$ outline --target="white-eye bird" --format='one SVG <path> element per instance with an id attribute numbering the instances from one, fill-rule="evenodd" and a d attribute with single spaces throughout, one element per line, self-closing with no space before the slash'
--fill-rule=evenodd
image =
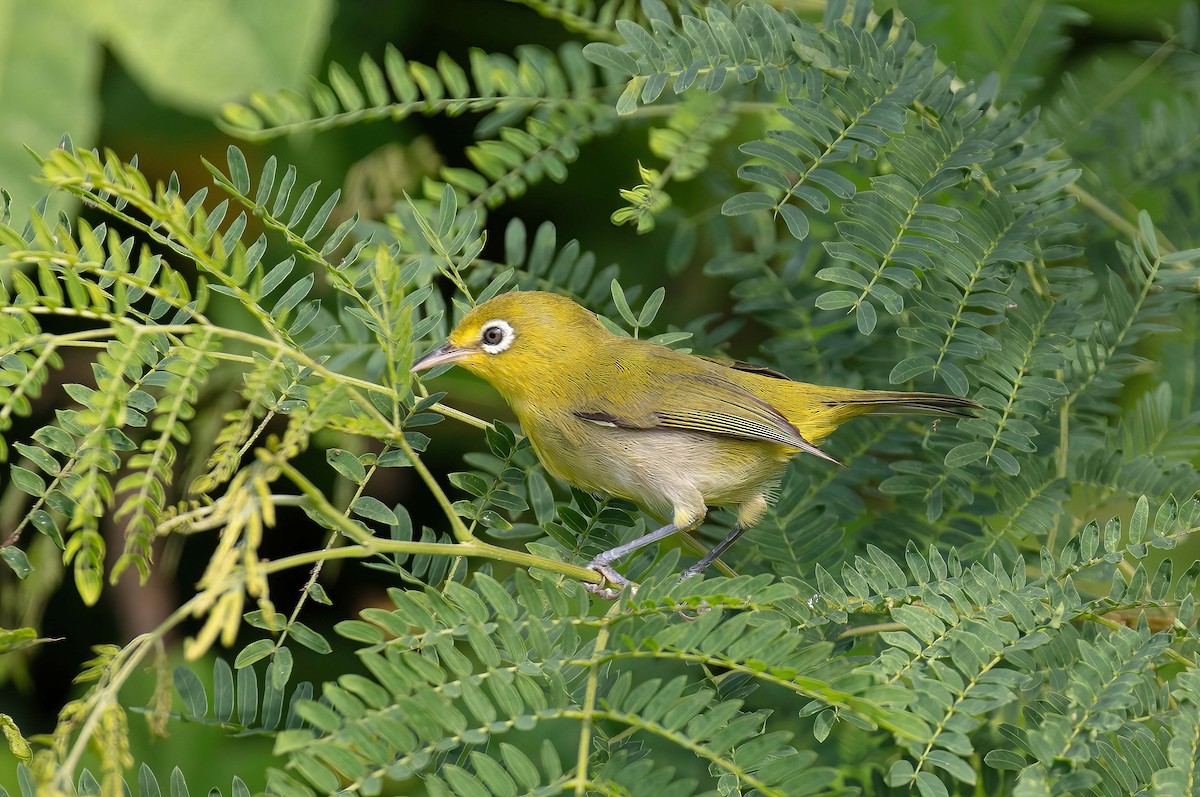
<path id="1" fill-rule="evenodd" d="M 800 451 L 837 463 L 816 445 L 846 420 L 867 413 L 909 413 L 969 417 L 978 404 L 968 399 L 937 394 L 857 390 L 804 383 L 756 366 L 715 361 L 609 332 L 592 313 L 568 298 L 545 292 L 515 291 L 494 298 L 472 309 L 449 335 L 448 341 L 413 364 L 414 373 L 451 362 L 479 375 L 497 389 L 510 404 L 541 462 L 553 475 L 584 489 L 630 500 L 666 525 L 630 542 L 599 554 L 588 565 L 618 587 L 628 582 L 612 566 L 617 559 L 672 534 L 699 526 L 710 506 L 733 507 L 737 525 L 711 551 L 682 574 L 681 579 L 703 571 L 764 515 L 788 460 Z M 593 590 L 612 596 L 614 590 Z"/>

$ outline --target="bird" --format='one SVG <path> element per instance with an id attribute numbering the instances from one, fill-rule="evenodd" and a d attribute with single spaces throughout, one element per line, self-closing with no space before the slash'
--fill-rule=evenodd
<path id="1" fill-rule="evenodd" d="M 967 398 L 941 394 L 852 389 L 799 382 L 765 367 L 689 354 L 640 339 L 614 334 L 590 311 L 569 298 L 551 292 L 514 290 L 482 302 L 464 315 L 443 343 L 410 366 L 414 374 L 445 364 L 457 365 L 489 382 L 510 405 L 540 461 L 553 476 L 589 491 L 632 501 L 662 526 L 631 541 L 598 554 L 587 566 L 608 582 L 584 585 L 601 596 L 615 597 L 629 581 L 613 567 L 620 558 L 670 536 L 698 528 L 710 507 L 730 507 L 737 515 L 734 527 L 717 545 L 681 574 L 681 580 L 701 573 L 766 514 L 788 461 L 799 452 L 842 465 L 817 445 L 845 421 L 864 414 L 917 414 L 971 418 L 980 405 Z"/>

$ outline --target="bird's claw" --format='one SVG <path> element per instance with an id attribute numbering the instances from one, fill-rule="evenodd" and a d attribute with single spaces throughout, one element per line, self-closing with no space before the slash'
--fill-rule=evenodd
<path id="1" fill-rule="evenodd" d="M 583 585 L 587 591 L 608 601 L 613 601 L 619 598 L 621 593 L 620 589 L 604 586 L 604 583 L 584 582 Z"/>
<path id="2" fill-rule="evenodd" d="M 586 590 L 606 600 L 615 600 L 619 598 L 625 586 L 631 585 L 631 593 L 635 593 L 638 585 L 631 582 L 616 571 L 609 564 L 592 561 L 587 568 L 600 574 L 604 580 L 597 583 L 584 581 L 583 585 Z"/>

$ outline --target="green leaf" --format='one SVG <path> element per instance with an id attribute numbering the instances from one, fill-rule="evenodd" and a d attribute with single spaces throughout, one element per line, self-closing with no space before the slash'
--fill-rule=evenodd
<path id="1" fill-rule="evenodd" d="M 234 663 L 235 670 L 252 665 L 256 662 L 270 655 L 273 651 L 275 647 L 274 641 L 269 639 L 261 639 L 253 642 L 246 646 L 237 656 Z"/>
<path id="2" fill-rule="evenodd" d="M 325 590 L 321 584 L 315 581 L 308 586 L 308 594 L 314 601 L 323 605 L 332 605 L 332 601 L 328 596 Z"/>
<path id="3" fill-rule="evenodd" d="M 991 459 L 1007 474 L 1014 477 L 1020 473 L 1020 465 L 1017 459 L 1010 453 L 1002 449 L 995 449 L 991 455 Z"/>
<path id="4" fill-rule="evenodd" d="M 1143 494 L 1137 501 L 1129 523 L 1127 535 L 1129 544 L 1136 544 L 1141 542 L 1145 537 L 1149 516 L 1149 509 L 1147 497 Z"/>
<path id="5" fill-rule="evenodd" d="M 207 713 L 207 698 L 203 686 L 196 674 L 186 667 L 176 667 L 173 671 L 173 678 L 175 687 L 183 701 L 188 716 L 195 718 L 203 718 Z"/>
<path id="6" fill-rule="evenodd" d="M 633 76 L 639 74 L 639 67 L 637 62 L 633 57 L 617 46 L 601 42 L 592 42 L 583 47 L 583 56 L 593 63 L 599 66 L 613 69 L 625 75 Z"/>
<path id="7" fill-rule="evenodd" d="M 889 376 L 890 384 L 897 384 L 910 381 L 935 369 L 935 363 L 933 359 L 925 355 L 919 355 L 903 360 L 894 367 Z"/>
<path id="8" fill-rule="evenodd" d="M 555 514 L 555 505 L 554 498 L 548 483 L 540 471 L 534 471 L 529 474 L 527 481 L 529 492 L 529 501 L 538 524 L 544 524 L 553 521 Z"/>
<path id="9" fill-rule="evenodd" d="M 227 722 L 232 718 L 234 707 L 234 694 L 233 671 L 224 659 L 217 657 L 213 663 L 213 715 L 218 721 Z"/>
<path id="10" fill-rule="evenodd" d="M 221 3 L 214 5 L 179 7 L 153 0 L 134 0 L 122 9 L 100 3 L 89 6 L 85 16 L 144 90 L 159 102 L 200 115 L 213 115 L 224 104 L 266 87 L 299 87 L 305 77 L 314 71 L 326 41 L 334 5 L 328 0 L 300 0 L 284 5 L 248 5 Z M 209 42 L 211 46 L 195 47 L 198 41 Z"/>
<path id="11" fill-rule="evenodd" d="M 666 291 L 664 287 L 660 287 L 653 291 L 644 304 L 637 320 L 636 327 L 648 327 L 653 321 L 662 305 L 665 298 Z"/>
<path id="12" fill-rule="evenodd" d="M 18 578 L 23 579 L 33 572 L 33 568 L 23 550 L 12 545 L 0 548 L 0 556 L 4 561 L 13 571 Z"/>
<path id="13" fill-rule="evenodd" d="M 13 466 L 10 470 L 10 475 L 15 486 L 23 492 L 35 497 L 41 497 L 45 494 L 46 488 L 45 481 L 37 474 L 20 466 Z"/>
<path id="14" fill-rule="evenodd" d="M 984 458 L 987 454 L 988 447 L 986 443 L 979 441 L 973 441 L 956 446 L 947 453 L 944 459 L 944 465 L 948 468 L 960 468 Z"/>
<path id="15" fill-rule="evenodd" d="M 973 768 L 961 758 L 945 750 L 931 750 L 925 759 L 935 766 L 943 769 L 959 781 L 973 785 L 976 781 L 976 774 Z"/>
<path id="16" fill-rule="evenodd" d="M 307 274 L 289 287 L 276 303 L 270 312 L 271 316 L 276 319 L 281 319 L 305 298 L 314 285 L 315 277 L 311 274 Z"/>
<path id="17" fill-rule="evenodd" d="M 258 707 L 258 682 L 257 675 L 253 667 L 246 667 L 236 671 L 237 683 L 236 690 L 238 722 L 248 727 L 253 725 L 257 717 Z"/>
<path id="18" fill-rule="evenodd" d="M 356 455 L 343 449 L 334 448 L 326 450 L 326 460 L 338 473 L 355 484 L 361 485 L 366 477 L 366 470 Z"/>
<path id="19" fill-rule="evenodd" d="M 383 641 L 383 634 L 377 627 L 365 622 L 357 620 L 344 620 L 334 626 L 336 632 L 348 639 L 366 644 L 376 644 Z"/>
<path id="20" fill-rule="evenodd" d="M 788 204 L 783 204 L 778 209 L 779 214 L 782 216 L 788 229 L 792 236 L 798 240 L 803 240 L 808 236 L 810 228 L 808 219 L 804 212 L 794 205 Z"/>
<path id="21" fill-rule="evenodd" d="M 890 767 L 886 776 L 886 784 L 893 787 L 901 787 L 908 786 L 912 782 L 915 772 L 911 762 L 905 759 L 897 759 Z"/>
<path id="22" fill-rule="evenodd" d="M 391 526 L 399 523 L 397 515 L 389 508 L 376 498 L 369 496 L 361 496 L 352 502 L 350 508 L 353 513 L 361 517 Z"/>
<path id="23" fill-rule="evenodd" d="M 227 157 L 230 181 L 238 192 L 243 195 L 247 195 L 251 187 L 248 167 L 244 155 L 239 148 L 230 144 L 227 149 Z"/>
<path id="24" fill-rule="evenodd" d="M 290 649 L 282 645 L 277 651 L 270 672 L 271 686 L 278 690 L 283 690 L 290 678 L 293 666 L 293 656 Z M 328 643 L 322 638 L 322 642 Z"/>
<path id="25" fill-rule="evenodd" d="M 859 332 L 864 335 L 870 335 L 873 331 L 877 322 L 877 315 L 873 304 L 869 301 L 860 301 L 856 310 L 856 319 Z"/>
<path id="26" fill-rule="evenodd" d="M 728 216 L 734 216 L 766 210 L 774 211 L 777 203 L 771 196 L 761 192 L 746 192 L 732 197 L 725 201 L 721 209 L 722 214 Z"/>
<path id="27" fill-rule="evenodd" d="M 477 474 L 468 472 L 458 472 L 449 474 L 448 479 L 454 486 L 471 494 L 477 497 L 483 497 L 489 493 L 491 486 L 488 481 Z"/>
<path id="28" fill-rule="evenodd" d="M 11 753 L 21 764 L 26 764 L 32 759 L 33 751 L 29 743 L 22 735 L 18 727 L 11 717 L 6 714 L 0 713 L 0 732 L 4 737 Z M 22 793 L 26 793 L 23 788 Z M 22 787 L 26 784 L 22 783 Z"/>
<path id="29" fill-rule="evenodd" d="M 819 309 L 826 310 L 836 310 L 851 307 L 859 300 L 859 296 L 855 292 L 838 290 L 839 291 L 829 291 L 818 297 L 815 304 Z"/>
<path id="30" fill-rule="evenodd" d="M 617 280 L 613 279 L 610 284 L 610 289 L 612 297 L 618 311 L 627 324 L 631 326 L 637 326 L 637 320 L 630 307 L 621 286 Z"/>
<path id="31" fill-rule="evenodd" d="M 826 267 L 818 271 L 816 275 L 818 279 L 846 285 L 862 290 L 868 289 L 869 284 L 866 278 L 861 273 L 845 267 Z"/>
<path id="32" fill-rule="evenodd" d="M 814 721 L 814 738 L 819 742 L 824 742 L 832 729 L 835 720 L 835 716 L 833 710 L 826 710 L 819 713 Z"/>
<path id="33" fill-rule="evenodd" d="M 935 776 L 928 772 L 923 771 L 917 773 L 916 778 L 917 791 L 920 797 L 949 797 L 949 794 L 944 784 Z"/>
<path id="34" fill-rule="evenodd" d="M 3 106 L 4 125 L 0 126 L 0 186 L 11 194 L 12 225 L 19 230 L 26 222 L 28 210 L 46 191 L 32 179 L 40 169 L 24 149 L 25 145 L 39 153 L 50 152 L 67 131 L 84 147 L 92 146 L 101 116 L 97 89 L 103 62 L 102 45 L 87 25 L 79 22 L 81 7 L 68 0 L 48 0 L 36 3 L 7 3 L 0 6 L 0 27 L 5 33 L 0 49 L 0 102 Z M 74 204 L 63 194 L 55 195 L 45 214 L 50 218 Z M 77 24 L 63 25 L 65 19 L 75 19 Z"/>
<path id="35" fill-rule="evenodd" d="M 288 628 L 291 637 L 298 643 L 320 654 L 327 654 L 333 651 L 327 640 L 302 622 L 297 621 L 290 624 Z"/>
<path id="36" fill-rule="evenodd" d="M 294 256 L 289 256 L 288 258 L 280 262 L 264 275 L 260 287 L 260 291 L 259 295 L 264 296 L 268 295 L 276 289 L 290 274 L 295 264 L 295 260 Z"/>

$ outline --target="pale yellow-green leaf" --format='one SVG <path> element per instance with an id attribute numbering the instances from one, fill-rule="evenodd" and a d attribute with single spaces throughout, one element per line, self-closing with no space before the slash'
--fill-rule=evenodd
<path id="1" fill-rule="evenodd" d="M 205 115 L 217 112 L 225 102 L 242 98 L 252 91 L 299 87 L 307 74 L 316 71 L 316 61 L 324 49 L 333 8 L 331 0 L 211 0 L 201 3 L 181 3 L 170 0 L 100 0 L 76 6 L 80 10 L 87 8 L 97 34 L 110 46 L 118 59 L 152 97 L 162 103 Z"/>
<path id="2" fill-rule="evenodd" d="M 26 146 L 40 153 L 54 148 L 66 132 L 78 143 L 90 146 L 98 121 L 97 86 L 102 53 L 86 26 L 71 23 L 78 6 L 70 0 L 46 0 L 37 3 L 24 0 L 0 0 L 0 120 L 0 186 L 12 194 L 14 226 L 21 229 L 31 205 L 46 193 L 46 188 L 33 182 L 33 175 L 39 171 L 34 160 L 25 150 Z M 66 204 L 50 207 L 51 213 Z"/>

